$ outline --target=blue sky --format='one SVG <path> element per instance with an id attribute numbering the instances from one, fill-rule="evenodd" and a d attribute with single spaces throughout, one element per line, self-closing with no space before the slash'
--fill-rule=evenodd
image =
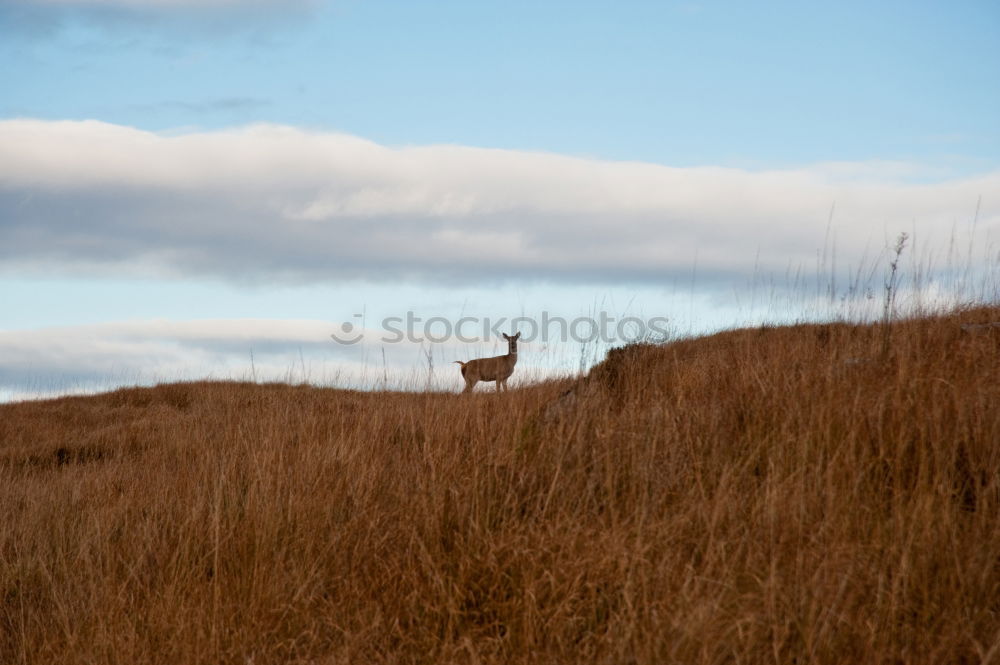
<path id="1" fill-rule="evenodd" d="M 3 10 L 3 58 L 19 66 L 4 68 L 3 117 L 92 118 L 154 130 L 193 126 L 209 129 L 260 121 L 336 130 L 392 145 L 442 143 L 536 150 L 677 165 L 789 166 L 824 161 L 897 160 L 956 161 L 971 168 L 995 166 L 1000 147 L 997 126 L 1000 12 L 995 2 L 886 2 L 882 3 L 604 2 L 383 2 L 281 3 L 200 10 L 165 2 L 157 9 L 117 8 L 7 1 Z"/>
<path id="2" fill-rule="evenodd" d="M 490 2 L 240 1 L 4 0 L 0 8 L 0 155 L 0 325 L 0 392 L 22 396 L 46 383 L 37 376 L 67 377 L 59 386 L 115 385 L 125 378 L 237 373 L 250 345 L 284 348 L 271 359 L 276 372 L 300 355 L 301 339 L 267 322 L 320 321 L 334 326 L 363 308 L 376 320 L 409 309 L 445 315 L 554 311 L 574 316 L 611 301 L 618 310 L 671 317 L 681 332 L 737 324 L 761 316 L 793 318 L 810 310 L 811 284 L 798 306 L 777 291 L 795 281 L 794 274 L 852 270 L 877 259 L 900 230 L 916 236 L 915 258 L 942 265 L 947 238 L 972 239 L 978 268 L 990 270 L 1000 215 L 1000 9 L 996 3 Z M 194 333 L 156 334 L 164 322 L 200 322 L 217 353 L 195 354 Z M 347 360 L 318 339 L 310 360 L 334 375 Z M 84 363 L 70 341 L 84 335 L 108 354 Z M 233 319 L 262 329 L 261 338 L 233 336 Z M 414 352 L 398 350 L 400 369 L 412 368 Z M 443 345 L 443 362 L 467 352 Z M 45 338 L 51 352 L 28 341 Z"/>

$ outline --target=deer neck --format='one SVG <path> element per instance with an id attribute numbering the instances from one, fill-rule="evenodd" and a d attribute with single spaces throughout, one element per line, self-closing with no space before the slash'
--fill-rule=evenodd
<path id="1" fill-rule="evenodd" d="M 510 345 L 508 353 L 506 357 L 511 365 L 514 365 L 517 361 L 517 348 L 516 343 Z"/>

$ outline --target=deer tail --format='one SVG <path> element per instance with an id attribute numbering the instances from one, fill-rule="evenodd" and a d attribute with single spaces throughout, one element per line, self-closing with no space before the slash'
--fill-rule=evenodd
<path id="1" fill-rule="evenodd" d="M 465 367 L 467 363 L 465 362 L 460 361 L 456 360 L 452 362 L 459 364 L 463 369 Z"/>

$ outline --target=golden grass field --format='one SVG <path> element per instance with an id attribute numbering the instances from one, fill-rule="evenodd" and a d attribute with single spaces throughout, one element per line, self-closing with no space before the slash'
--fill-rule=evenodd
<path id="1" fill-rule="evenodd" d="M 167 385 L 0 406 L 0 662 L 5 663 L 799 663 L 1000 663 L 1000 329 L 963 331 L 961 324 L 1000 320 L 996 307 L 896 322 L 885 354 L 881 325 L 824 324 L 745 329 L 658 346 L 637 345 L 614 351 L 584 379 L 524 385 L 505 394 L 368 393 L 300 386 L 215 382 Z"/>

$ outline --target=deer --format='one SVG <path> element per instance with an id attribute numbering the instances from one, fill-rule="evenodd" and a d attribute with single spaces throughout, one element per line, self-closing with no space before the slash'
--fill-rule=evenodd
<path id="1" fill-rule="evenodd" d="M 502 356 L 474 359 L 467 362 L 453 361 L 461 366 L 461 373 L 466 383 L 463 393 L 470 393 L 478 381 L 496 381 L 496 392 L 507 391 L 507 380 L 512 375 L 517 359 L 517 342 L 521 335 L 520 331 L 513 336 L 503 335 L 508 343 L 508 353 Z"/>

